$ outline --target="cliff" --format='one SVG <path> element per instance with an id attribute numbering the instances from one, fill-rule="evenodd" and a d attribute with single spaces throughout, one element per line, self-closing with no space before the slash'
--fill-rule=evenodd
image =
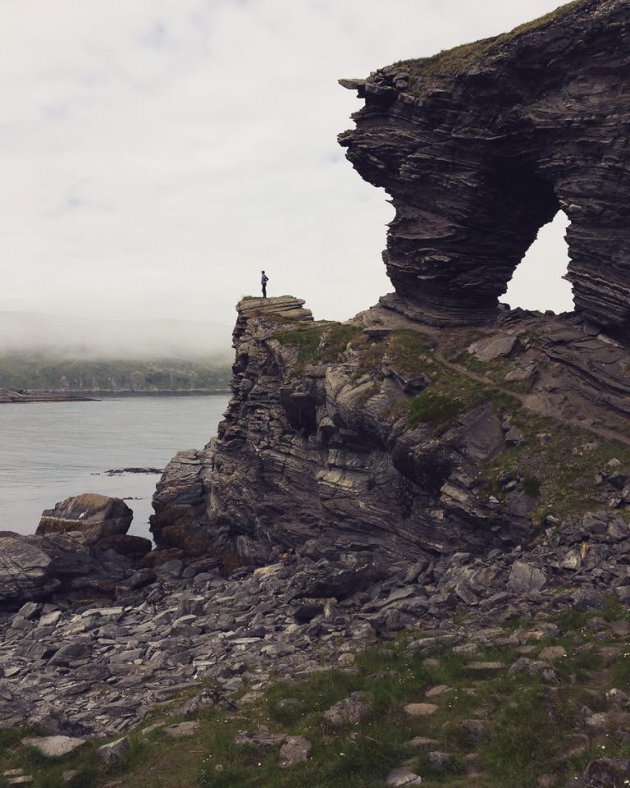
<path id="1" fill-rule="evenodd" d="M 232 398 L 217 435 L 204 449 L 180 452 L 169 464 L 157 487 L 152 525 L 158 548 L 127 534 L 131 512 L 124 503 L 88 493 L 46 510 L 35 537 L 0 531 L 0 663 L 1 773 L 15 783 L 165 785 L 418 785 L 618 786 L 630 782 L 628 655 L 630 584 L 630 482 L 627 212 L 627 20 L 620 0 L 582 0 L 507 35 L 376 72 L 366 80 L 345 81 L 367 99 L 354 130 L 341 137 L 363 177 L 387 188 L 397 207 L 385 258 L 396 292 L 345 323 L 314 319 L 302 300 L 291 297 L 242 299 L 233 336 Z M 502 308 L 496 301 L 535 230 L 562 205 L 569 215 L 575 314 L 556 316 Z"/>
<path id="2" fill-rule="evenodd" d="M 423 59 L 404 61 L 382 69 L 361 80 L 340 80 L 343 86 L 356 90 L 366 104 L 355 116 L 356 128 L 339 136 L 348 158 L 364 179 L 387 190 L 397 214 L 390 224 L 384 261 L 398 296 L 390 302 L 405 313 L 437 325 L 491 321 L 496 317 L 498 299 L 540 228 L 562 208 L 571 222 L 566 235 L 571 259 L 566 278 L 572 283 L 576 312 L 627 340 L 630 335 L 630 184 L 627 149 L 630 126 L 630 98 L 627 75 L 630 62 L 630 19 L 626 0 L 580 0 L 509 33 Z"/>
<path id="3" fill-rule="evenodd" d="M 482 329 L 430 328 L 380 305 L 344 324 L 314 320 L 301 300 L 285 297 L 241 301 L 234 336 L 233 396 L 217 437 L 202 451 L 182 452 L 171 461 L 158 485 L 152 527 L 158 546 L 178 548 L 193 554 L 208 552 L 233 564 L 267 562 L 276 551 L 308 544 L 314 555 L 366 549 L 391 559 L 465 550 L 476 552 L 529 540 L 540 526 L 595 508 L 625 510 L 630 502 L 627 478 L 630 468 L 628 352 L 574 318 L 552 318 L 530 313 L 507 313 L 494 327 Z"/>
<path id="4" fill-rule="evenodd" d="M 630 502 L 628 417 L 630 406 L 628 371 L 630 200 L 626 149 L 630 122 L 627 75 L 630 23 L 625 0 L 580 0 L 505 35 L 381 69 L 362 80 L 341 80 L 365 100 L 353 130 L 340 135 L 350 160 L 365 179 L 387 190 L 396 209 L 384 257 L 395 292 L 345 324 L 314 320 L 302 301 L 290 297 L 242 300 L 234 333 L 233 397 L 217 437 L 202 451 L 182 452 L 168 466 L 155 495 L 152 528 L 158 545 L 194 554 L 211 553 L 230 565 L 263 563 L 279 551 L 307 545 L 313 555 L 367 549 L 391 559 L 465 550 L 479 553 L 496 546 L 527 542 L 539 528 L 592 509 L 626 509 Z M 498 299 L 537 232 L 562 207 L 568 215 L 569 270 L 576 306 L 574 314 L 555 317 L 499 307 Z"/>

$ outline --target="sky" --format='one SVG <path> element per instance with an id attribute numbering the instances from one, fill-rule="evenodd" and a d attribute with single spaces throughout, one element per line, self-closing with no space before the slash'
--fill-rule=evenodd
<path id="1" fill-rule="evenodd" d="M 405 58 L 427 56 L 446 48 L 502 32 L 556 8 L 557 0 L 487 0 L 483 4 L 460 0 L 109 0 L 0 0 L 0 167 L 3 175 L 0 193 L 0 311 L 24 311 L 102 319 L 168 319 L 233 324 L 235 303 L 245 294 L 257 294 L 261 269 L 268 271 L 270 295 L 289 293 L 305 299 L 317 318 L 347 319 L 392 289 L 380 257 L 392 212 L 385 193 L 364 182 L 345 158 L 336 134 L 353 126 L 350 116 L 363 103 L 336 83 L 339 77 L 362 77 L 377 68 Z M 511 305 L 559 311 L 572 308 L 569 284 L 559 279 L 567 263 L 561 218 L 542 233 L 540 267 L 521 265 L 507 295 Z"/>

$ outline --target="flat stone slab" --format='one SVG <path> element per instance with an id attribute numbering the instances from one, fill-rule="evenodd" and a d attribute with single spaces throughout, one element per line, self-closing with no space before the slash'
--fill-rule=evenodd
<path id="1" fill-rule="evenodd" d="M 542 649 L 539 654 L 539 658 L 545 660 L 549 661 L 553 661 L 567 656 L 567 653 L 563 646 L 555 645 L 557 646 L 549 646 Z"/>
<path id="2" fill-rule="evenodd" d="M 73 751 L 85 743 L 86 739 L 57 735 L 59 736 L 41 737 L 30 737 L 22 740 L 22 744 L 35 748 L 42 754 L 47 757 L 54 758 L 61 757 Z"/>
<path id="3" fill-rule="evenodd" d="M 436 704 L 428 703 L 410 703 L 405 706 L 404 709 L 407 714 L 412 717 L 427 716 L 434 714 L 439 708 Z"/>
<path id="4" fill-rule="evenodd" d="M 422 785 L 422 778 L 407 767 L 401 767 L 391 771 L 387 777 L 386 785 L 392 788 L 402 788 L 402 786 Z"/>
<path id="5" fill-rule="evenodd" d="M 468 663 L 465 667 L 466 670 L 476 672 L 493 672 L 505 669 L 505 665 L 500 662 L 484 661 Z"/>
<path id="6" fill-rule="evenodd" d="M 509 356 L 513 350 L 517 342 L 517 337 L 513 336 L 500 335 L 492 337 L 485 338 L 474 343 L 468 348 L 468 352 L 475 355 L 478 361 L 487 362 L 503 357 Z"/>
<path id="7" fill-rule="evenodd" d="M 170 736 L 176 738 L 186 737 L 194 735 L 200 726 L 199 721 L 186 721 L 166 727 L 165 732 Z"/>
<path id="8" fill-rule="evenodd" d="M 413 748 L 427 746 L 434 746 L 440 744 L 439 741 L 431 738 L 420 736 L 416 736 L 407 742 L 408 746 Z"/>
<path id="9" fill-rule="evenodd" d="M 451 687 L 446 685 L 437 685 L 426 691 L 425 696 L 428 698 L 439 697 L 453 690 Z"/>

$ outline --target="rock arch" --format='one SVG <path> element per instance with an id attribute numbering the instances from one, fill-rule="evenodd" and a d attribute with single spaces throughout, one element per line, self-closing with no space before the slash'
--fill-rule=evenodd
<path id="1" fill-rule="evenodd" d="M 428 59 L 408 61 L 377 71 L 365 80 L 341 80 L 343 86 L 358 90 L 366 105 L 354 116 L 357 128 L 339 136 L 349 159 L 365 179 L 389 192 L 397 214 L 389 227 L 385 262 L 397 295 L 395 303 L 400 310 L 437 325 L 476 323 L 494 320 L 500 295 L 541 227 L 563 209 L 571 221 L 567 236 L 571 260 L 567 276 L 573 287 L 576 311 L 592 322 L 627 339 L 630 332 L 630 85 L 626 75 L 630 66 L 630 23 L 626 0 L 581 0 L 511 33 L 452 50 Z"/>

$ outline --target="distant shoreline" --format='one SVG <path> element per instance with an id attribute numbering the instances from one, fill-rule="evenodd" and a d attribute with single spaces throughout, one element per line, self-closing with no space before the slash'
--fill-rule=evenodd
<path id="1" fill-rule="evenodd" d="M 153 390 L 133 390 L 129 389 L 113 390 L 96 390 L 74 391 L 67 393 L 79 395 L 86 395 L 92 398 L 129 397 L 139 397 L 150 396 L 155 397 L 166 396 L 175 397 L 198 396 L 227 395 L 231 395 L 231 390 L 227 388 L 219 389 L 175 389 Z"/>
<path id="2" fill-rule="evenodd" d="M 16 390 L 0 389 L 0 404 L 19 404 L 45 402 L 89 402 L 98 401 L 102 399 L 120 397 L 177 397 L 227 395 L 231 393 L 229 389 L 193 389 L 171 390 L 95 390 L 73 391 L 38 390 Z"/>

